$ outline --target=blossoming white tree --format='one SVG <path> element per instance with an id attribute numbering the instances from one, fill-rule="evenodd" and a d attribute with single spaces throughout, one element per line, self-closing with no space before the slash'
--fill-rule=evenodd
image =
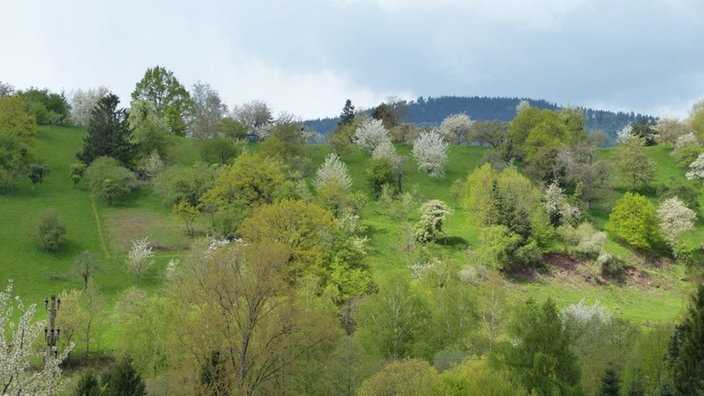
<path id="1" fill-rule="evenodd" d="M 43 333 L 44 323 L 40 322 L 31 323 L 36 308 L 35 304 L 25 307 L 19 297 L 12 297 L 12 281 L 10 281 L 5 291 L 0 293 L 0 391 L 5 395 L 48 395 L 61 390 L 64 382 L 61 377 L 60 363 L 65 359 L 72 348 L 72 343 L 59 353 L 49 356 L 47 347 L 38 348 L 34 346 L 44 344 L 37 341 Z M 32 365 L 43 361 L 42 366 L 37 369 Z"/>
<path id="2" fill-rule="evenodd" d="M 87 126 L 90 119 L 92 110 L 97 104 L 100 99 L 109 93 L 109 90 L 105 87 L 97 87 L 99 88 L 83 90 L 79 89 L 73 92 L 71 96 L 71 110 L 70 117 L 72 122 L 77 125 Z"/>
<path id="3" fill-rule="evenodd" d="M 447 140 L 452 142 L 457 145 L 461 144 L 467 140 L 468 135 L 472 128 L 472 122 L 466 114 L 455 114 L 447 117 L 443 120 L 440 126 L 441 133 Z"/>
<path id="4" fill-rule="evenodd" d="M 699 179 L 704 179 L 704 152 L 697 157 L 697 159 L 690 164 L 688 172 L 686 174 L 686 178 L 690 180 Z"/>
<path id="5" fill-rule="evenodd" d="M 672 197 L 663 201 L 659 206 L 657 210 L 656 215 L 658 221 L 658 225 L 661 235 L 668 243 L 672 248 L 676 244 L 680 235 L 685 231 L 694 229 L 694 223 L 696 219 L 696 213 L 690 209 L 677 197 Z"/>
<path id="6" fill-rule="evenodd" d="M 132 248 L 128 253 L 127 268 L 139 278 L 150 268 L 153 262 L 154 253 L 150 242 L 149 242 L 147 237 L 132 241 Z"/>
<path id="7" fill-rule="evenodd" d="M 417 241 L 421 243 L 425 243 L 436 240 L 438 234 L 444 232 L 444 224 L 451 212 L 447 204 L 440 200 L 429 200 L 421 205 L 420 211 L 421 215 L 420 219 L 415 226 L 415 236 Z"/>
<path id="8" fill-rule="evenodd" d="M 348 191 L 352 186 L 352 181 L 345 163 L 341 161 L 339 157 L 334 153 L 330 153 L 326 157 L 324 162 L 318 169 L 316 173 L 315 183 L 316 189 L 318 189 L 330 182 L 336 182 L 346 190 Z"/>
<path id="9" fill-rule="evenodd" d="M 368 151 L 373 152 L 375 148 L 383 142 L 392 140 L 390 138 L 389 131 L 384 126 L 381 120 L 373 119 L 369 119 L 356 129 L 352 140 L 359 145 Z"/>
<path id="10" fill-rule="evenodd" d="M 444 174 L 444 168 L 447 161 L 447 157 L 448 143 L 444 141 L 441 135 L 436 131 L 421 133 L 417 139 L 413 142 L 412 155 L 417 162 L 420 170 L 428 173 L 432 177 L 438 177 Z"/>

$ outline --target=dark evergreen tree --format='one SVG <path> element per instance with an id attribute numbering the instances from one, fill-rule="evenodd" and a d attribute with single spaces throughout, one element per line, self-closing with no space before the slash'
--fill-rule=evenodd
<path id="1" fill-rule="evenodd" d="M 84 138 L 82 151 L 76 157 L 85 164 L 89 164 L 95 159 L 101 156 L 108 156 L 116 159 L 124 166 L 129 168 L 134 155 L 134 148 L 130 141 L 131 132 L 127 122 L 127 109 L 118 109 L 119 99 L 115 94 L 109 94 L 99 100 L 92 112 L 88 127 L 88 133 Z"/>
<path id="2" fill-rule="evenodd" d="M 104 389 L 101 396 L 146 396 L 145 384 L 140 375 L 135 369 L 130 358 L 124 357 L 119 364 L 115 366 L 103 375 L 102 380 Z"/>
<path id="3" fill-rule="evenodd" d="M 581 389 L 579 385 L 580 373 L 576 356 L 572 350 L 572 336 L 569 330 L 563 326 L 554 302 L 549 299 L 543 304 L 538 306 L 533 300 L 529 300 L 524 309 L 520 310 L 511 327 L 511 334 L 516 340 L 515 344 L 509 347 L 505 355 L 505 361 L 515 376 L 520 382 L 531 394 L 544 395 L 558 394 L 563 395 L 581 394 Z"/>
<path id="4" fill-rule="evenodd" d="M 643 138 L 646 146 L 651 146 L 656 145 L 657 129 L 656 131 L 654 119 L 646 118 L 639 118 L 631 124 L 631 134 L 639 137 Z"/>
<path id="5" fill-rule="evenodd" d="M 73 393 L 73 396 L 100 396 L 100 386 L 98 378 L 93 372 L 87 372 L 81 376 Z"/>
<path id="6" fill-rule="evenodd" d="M 351 123 L 354 118 L 355 114 L 355 108 L 352 104 L 351 100 L 347 99 L 344 106 L 341 114 L 340 115 L 340 120 L 337 125 L 345 125 Z"/>
<path id="7" fill-rule="evenodd" d="M 601 380 L 601 387 L 598 396 L 619 396 L 620 394 L 619 387 L 620 389 L 620 379 L 618 375 L 611 364 L 609 364 Z"/>
<path id="8" fill-rule="evenodd" d="M 670 376 L 674 393 L 680 395 L 691 395 L 704 394 L 704 284 L 700 284 L 691 302 L 686 319 L 676 330 L 672 338 L 669 351 L 670 365 Z"/>

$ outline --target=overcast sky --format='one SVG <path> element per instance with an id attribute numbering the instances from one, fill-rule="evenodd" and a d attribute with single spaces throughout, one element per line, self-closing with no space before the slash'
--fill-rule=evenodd
<path id="1" fill-rule="evenodd" d="M 119 1 L 85 0 L 0 0 L 0 80 L 24 89 L 31 86 L 69 93 L 74 89 L 107 86 L 128 105 L 130 93 L 148 68 L 160 65 L 172 71 L 188 90 L 197 80 L 210 84 L 230 106 L 256 99 L 265 100 L 276 113 L 284 111 L 306 118 L 338 115 L 348 97 L 358 108 L 373 106 L 391 96 L 407 99 L 441 95 L 529 97 L 569 105 L 684 117 L 693 102 L 704 97 L 704 0 L 255 0 L 247 1 L 175 0 L 127 0 Z"/>

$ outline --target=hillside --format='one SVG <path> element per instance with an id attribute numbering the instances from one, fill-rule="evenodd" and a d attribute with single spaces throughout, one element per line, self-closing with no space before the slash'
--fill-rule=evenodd
<path id="1" fill-rule="evenodd" d="M 461 113 L 467 114 L 472 120 L 488 121 L 493 120 L 510 121 L 516 115 L 516 107 L 520 101 L 527 100 L 531 106 L 553 110 L 560 109 L 560 105 L 540 99 L 508 98 L 494 97 L 466 97 L 445 96 L 436 98 L 430 97 L 426 98 L 420 97 L 413 101 L 402 103 L 402 121 L 412 123 L 420 127 L 432 127 L 437 126 L 449 115 Z M 586 108 L 581 108 L 584 112 L 588 130 L 593 131 L 601 130 L 607 133 L 609 139 L 607 144 L 613 144 L 620 129 L 636 120 L 653 117 L 645 115 Z M 337 116 L 323 119 L 309 120 L 303 122 L 310 128 L 322 134 L 326 135 L 332 131 L 340 120 Z"/>

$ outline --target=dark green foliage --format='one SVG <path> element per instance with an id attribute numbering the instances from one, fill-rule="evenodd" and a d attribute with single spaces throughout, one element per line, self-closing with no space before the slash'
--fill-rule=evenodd
<path id="1" fill-rule="evenodd" d="M 224 395 L 228 394 L 231 385 L 227 373 L 227 363 L 219 351 L 213 351 L 210 358 L 201 369 L 201 376 L 200 381 L 208 394 L 217 395 Z"/>
<path id="2" fill-rule="evenodd" d="M 40 164 L 29 164 L 29 177 L 33 185 L 42 184 L 44 176 L 50 172 L 50 168 L 48 165 Z"/>
<path id="3" fill-rule="evenodd" d="M 20 137 L 14 136 L 7 134 L 0 134 L 0 192 L 5 192 L 11 190 L 15 185 L 21 176 L 25 173 L 26 167 L 31 157 L 29 153 L 27 144 L 24 143 Z"/>
<path id="4" fill-rule="evenodd" d="M 218 136 L 207 139 L 197 140 L 200 147 L 201 157 L 206 163 L 213 164 L 226 164 L 238 155 L 239 152 L 237 144 L 235 140 L 225 137 Z"/>
<path id="5" fill-rule="evenodd" d="M 100 387 L 98 378 L 93 372 L 87 372 L 81 376 L 74 391 L 72 395 L 75 396 L 101 396 Z"/>
<path id="6" fill-rule="evenodd" d="M 48 252 L 54 251 L 58 249 L 64 241 L 66 232 L 66 227 L 53 210 L 49 209 L 41 215 L 38 226 L 37 235 L 44 250 Z"/>
<path id="7" fill-rule="evenodd" d="M 598 396 L 619 396 L 620 394 L 619 387 L 620 389 L 620 379 L 618 375 L 614 369 L 612 365 L 609 365 L 606 370 L 602 378 L 601 382 L 601 386 Z"/>
<path id="8" fill-rule="evenodd" d="M 146 395 L 145 385 L 139 373 L 136 371 L 130 358 L 124 357 L 121 361 L 102 376 L 102 384 L 104 389 L 100 396 L 142 396 Z"/>
<path id="9" fill-rule="evenodd" d="M 390 185 L 395 191 L 398 187 L 396 173 L 394 169 L 394 166 L 391 161 L 385 158 L 374 158 L 369 160 L 366 175 L 367 184 L 372 195 L 376 198 L 381 194 L 382 188 L 385 185 Z"/>
<path id="10" fill-rule="evenodd" d="M 206 164 L 198 162 L 191 166 L 179 165 L 175 165 L 159 173 L 153 179 L 152 184 L 155 192 L 163 201 L 168 206 L 174 205 L 180 201 L 185 200 L 192 206 L 197 206 L 200 202 L 201 196 L 209 189 L 213 186 L 216 176 L 214 168 Z"/>
<path id="11" fill-rule="evenodd" d="M 247 135 L 247 130 L 248 130 L 246 125 L 230 117 L 224 117 L 215 124 L 214 128 L 217 133 L 225 137 L 232 139 L 245 139 Z"/>
<path id="12" fill-rule="evenodd" d="M 399 121 L 398 117 L 394 109 L 394 105 L 390 105 L 385 103 L 382 103 L 373 110 L 371 115 L 373 119 L 381 120 L 385 128 L 389 130 L 398 125 Z"/>
<path id="13" fill-rule="evenodd" d="M 519 382 L 525 386 L 529 391 L 539 395 L 548 395 L 559 394 L 564 395 L 580 393 L 579 383 L 580 373 L 576 356 L 572 350 L 572 336 L 568 330 L 564 328 L 560 319 L 554 302 L 549 299 L 544 303 L 538 306 L 533 300 L 529 300 L 524 308 L 519 311 L 511 327 L 511 334 L 517 341 L 509 347 L 505 354 L 505 361 Z"/>
<path id="14" fill-rule="evenodd" d="M 119 99 L 115 94 L 109 94 L 99 100 L 96 106 L 92 111 L 88 127 L 88 133 L 84 138 L 82 151 L 76 155 L 80 161 L 88 165 L 97 158 L 103 156 L 111 157 L 117 160 L 125 167 L 129 167 L 134 157 L 135 150 L 130 141 L 131 133 L 127 121 L 128 114 L 126 109 L 118 109 Z"/>
<path id="15" fill-rule="evenodd" d="M 683 323 L 677 327 L 672 339 L 669 352 L 670 366 L 670 375 L 674 392 L 679 395 L 695 395 L 704 393 L 704 284 L 700 284 L 690 304 L 687 317 Z"/>
<path id="16" fill-rule="evenodd" d="M 656 140 L 658 132 L 655 127 L 655 120 L 648 118 L 640 118 L 631 123 L 631 134 L 638 137 L 643 138 L 646 146 L 651 146 L 656 145 Z"/>
<path id="17" fill-rule="evenodd" d="M 338 126 L 341 125 L 345 125 L 350 123 L 353 121 L 355 114 L 354 112 L 355 108 L 352 104 L 351 100 L 347 99 L 344 106 L 341 114 L 340 115 L 340 121 L 338 122 Z"/>
<path id="18" fill-rule="evenodd" d="M 69 115 L 69 109 L 70 107 L 65 98 L 62 94 L 51 93 L 46 89 L 41 90 L 36 88 L 31 88 L 27 90 L 18 92 L 18 95 L 24 99 L 27 106 L 27 112 L 35 117 L 37 123 L 41 125 L 52 124 L 61 124 L 65 122 Z"/>

